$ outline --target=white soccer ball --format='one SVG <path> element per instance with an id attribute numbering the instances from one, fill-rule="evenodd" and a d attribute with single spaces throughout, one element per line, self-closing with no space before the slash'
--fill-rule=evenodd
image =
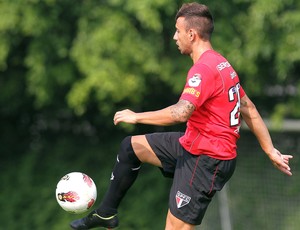
<path id="1" fill-rule="evenodd" d="M 56 198 L 59 205 L 67 212 L 79 214 L 85 212 L 91 208 L 95 202 L 97 197 L 97 191 L 96 186 L 93 180 L 87 175 L 83 173 L 79 172 L 71 172 L 62 177 L 60 181 L 58 182 L 56 190 Z"/>

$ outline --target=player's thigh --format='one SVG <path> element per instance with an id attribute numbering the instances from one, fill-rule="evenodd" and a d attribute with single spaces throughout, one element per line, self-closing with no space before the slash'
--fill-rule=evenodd
<path id="1" fill-rule="evenodd" d="M 171 213 L 169 209 L 168 212 L 166 222 L 165 230 L 194 230 L 195 228 L 195 226 L 185 222 L 179 219 L 173 215 Z"/>
<path id="2" fill-rule="evenodd" d="M 138 135 L 136 136 L 132 136 L 131 142 L 134 152 L 141 162 L 143 162 L 155 165 L 155 166 L 162 167 L 162 166 L 161 162 L 152 149 L 147 140 L 145 136 L 146 135 Z"/>

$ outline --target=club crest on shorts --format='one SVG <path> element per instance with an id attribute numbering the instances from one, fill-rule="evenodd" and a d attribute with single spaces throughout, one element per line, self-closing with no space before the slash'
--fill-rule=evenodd
<path id="1" fill-rule="evenodd" d="M 178 208 L 180 208 L 186 205 L 190 202 L 191 199 L 192 198 L 184 194 L 179 191 L 177 191 L 176 198 L 177 209 Z"/>

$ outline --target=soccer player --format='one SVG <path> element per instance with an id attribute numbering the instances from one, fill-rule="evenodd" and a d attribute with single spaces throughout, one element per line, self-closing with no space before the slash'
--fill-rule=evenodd
<path id="1" fill-rule="evenodd" d="M 174 177 L 169 197 L 169 208 L 166 220 L 165 230 L 191 230 L 201 223 L 207 208 L 215 193 L 220 190 L 230 178 L 235 170 L 236 160 L 236 142 L 239 137 L 240 121 L 240 114 L 257 138 L 263 151 L 267 154 L 274 166 L 288 175 L 292 175 L 288 160 L 293 156 L 282 154 L 274 147 L 268 130 L 255 106 L 245 93 L 240 83 L 238 75 L 229 62 L 220 54 L 213 49 L 210 40 L 214 27 L 213 18 L 207 6 L 196 3 L 182 4 L 176 16 L 176 31 L 173 37 L 180 52 L 191 57 L 193 65 L 188 72 L 185 86 L 177 103 L 160 110 L 138 113 L 127 109 L 117 112 L 114 117 L 115 126 L 121 122 L 133 124 L 139 123 L 144 124 L 162 126 L 186 122 L 186 132 L 166 132 L 126 137 L 122 142 L 112 174 L 110 185 L 99 207 L 84 218 L 73 221 L 69 225 L 74 229 L 88 229 L 96 227 L 114 228 L 118 226 L 117 210 L 121 201 L 136 179 L 140 168 L 141 163 L 149 163 L 160 168 L 164 176 Z"/>

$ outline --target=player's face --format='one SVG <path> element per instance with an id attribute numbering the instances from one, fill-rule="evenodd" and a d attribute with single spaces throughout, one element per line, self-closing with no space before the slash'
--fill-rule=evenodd
<path id="1" fill-rule="evenodd" d="M 176 42 L 176 44 L 178 47 L 178 48 L 182 54 L 187 54 L 188 56 L 191 52 L 191 43 L 189 37 L 189 33 L 186 29 L 186 23 L 184 18 L 183 17 L 179 17 L 176 22 L 175 28 L 176 26 L 176 31 L 173 37 L 173 38 Z"/>

